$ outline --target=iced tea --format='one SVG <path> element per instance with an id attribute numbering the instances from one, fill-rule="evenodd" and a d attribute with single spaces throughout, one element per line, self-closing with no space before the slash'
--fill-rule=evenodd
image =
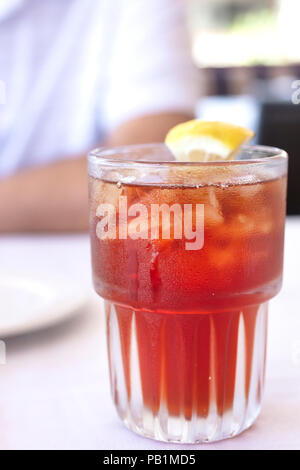
<path id="1" fill-rule="evenodd" d="M 280 290 L 282 276 L 286 182 L 286 158 L 282 156 L 276 167 L 269 171 L 259 167 L 249 178 L 249 169 L 245 170 L 244 162 L 224 168 L 211 165 L 189 168 L 190 175 L 186 179 L 186 171 L 171 168 L 165 174 L 163 183 L 154 181 L 154 174 L 138 171 L 135 177 L 113 178 L 110 170 L 97 177 L 90 171 L 90 214 L 93 275 L 96 292 L 106 300 L 107 330 L 111 385 L 114 400 L 120 416 L 130 428 L 146 436 L 168 441 L 187 442 L 200 442 L 222 439 L 236 434 L 250 425 L 259 413 L 264 381 L 268 300 Z M 191 209 L 192 229 L 196 230 L 196 205 L 203 205 L 202 248 L 186 250 L 186 239 L 174 235 L 185 231 L 177 225 L 185 223 L 174 211 L 170 211 L 167 221 L 170 237 L 163 237 L 161 226 L 164 222 L 161 213 L 155 239 L 151 237 L 151 210 L 154 205 L 182 208 L 182 215 L 186 205 Z M 98 207 L 109 203 L 115 208 L 113 233 L 98 231 L 102 219 Z M 120 201 L 126 201 L 127 208 L 138 204 L 144 207 L 138 221 L 135 216 L 119 217 Z M 124 237 L 124 222 L 128 233 L 133 225 L 138 227 L 138 237 Z"/>

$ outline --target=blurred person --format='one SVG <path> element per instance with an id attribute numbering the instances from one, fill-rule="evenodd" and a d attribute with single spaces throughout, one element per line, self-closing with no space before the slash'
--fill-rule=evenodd
<path id="1" fill-rule="evenodd" d="M 85 155 L 91 148 L 101 145 L 114 146 L 163 140 L 170 127 L 192 117 L 197 96 L 197 86 L 194 69 L 190 57 L 185 25 L 185 0 L 0 0 L 0 80 L 5 92 L 5 100 L 0 106 L 0 232 L 86 230 L 87 226 L 87 183 Z"/>

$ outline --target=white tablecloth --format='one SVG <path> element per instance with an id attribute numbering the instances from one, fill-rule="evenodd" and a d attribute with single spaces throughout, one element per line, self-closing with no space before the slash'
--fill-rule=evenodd
<path id="1" fill-rule="evenodd" d="M 197 446 L 183 446 L 169 445 L 142 438 L 127 430 L 118 419 L 110 397 L 106 352 L 104 318 L 101 300 L 91 293 L 91 304 L 82 314 L 69 321 L 43 331 L 8 339 L 6 343 L 7 349 L 7 365 L 0 365 L 0 449 L 142 449 L 146 450 L 167 449 L 300 449 L 300 290 L 299 273 L 300 251 L 300 217 L 288 220 L 286 238 L 285 279 L 283 291 L 271 303 L 269 329 L 267 380 L 262 413 L 252 428 L 236 438 L 214 444 Z M 87 236 L 22 236 L 0 238 L 0 254 L 1 270 L 28 270 L 32 273 L 63 273 L 87 285 L 91 285 L 90 276 L 89 243 Z"/>

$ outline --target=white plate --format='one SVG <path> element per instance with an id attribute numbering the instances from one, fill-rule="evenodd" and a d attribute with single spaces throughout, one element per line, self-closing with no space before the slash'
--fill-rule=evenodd
<path id="1" fill-rule="evenodd" d="M 0 274 L 0 338 L 32 331 L 53 325 L 74 315 L 80 312 L 83 307 L 87 304 L 89 297 L 87 289 L 83 288 L 77 284 L 72 283 L 68 279 L 31 277 L 17 274 L 9 275 L 4 275 Z"/>

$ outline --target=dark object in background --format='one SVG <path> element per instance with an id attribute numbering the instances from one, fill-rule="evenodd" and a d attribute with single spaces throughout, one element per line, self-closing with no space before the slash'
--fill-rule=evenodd
<path id="1" fill-rule="evenodd" d="M 261 114 L 258 139 L 259 144 L 264 145 L 268 145 L 281 148 L 287 151 L 289 155 L 289 169 L 288 192 L 288 202 L 287 213 L 290 215 L 300 214 L 300 105 L 296 105 L 288 102 L 267 102 L 261 104 Z"/>

